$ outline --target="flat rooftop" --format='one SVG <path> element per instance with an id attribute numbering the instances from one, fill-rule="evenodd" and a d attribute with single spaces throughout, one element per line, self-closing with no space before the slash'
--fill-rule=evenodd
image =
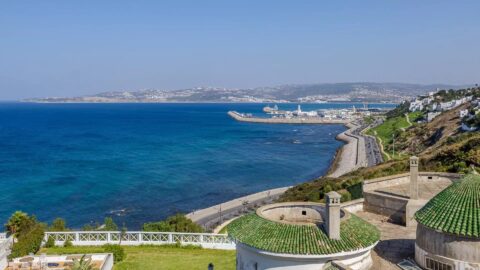
<path id="1" fill-rule="evenodd" d="M 419 196 L 420 199 L 429 200 L 450 185 L 452 181 L 448 179 L 436 179 L 438 180 L 423 181 L 421 180 L 418 182 Z M 401 197 L 409 200 L 409 195 L 410 183 L 404 183 L 376 189 L 373 191 L 380 193 L 395 196 Z"/>
<path id="2" fill-rule="evenodd" d="M 22 270 L 26 269 L 33 270 L 52 269 L 59 270 L 67 270 L 72 269 L 75 260 L 80 260 L 84 254 L 73 254 L 71 255 L 40 255 L 28 256 L 16 258 L 11 262 L 9 262 L 8 266 L 4 270 Z M 94 269 L 105 270 L 111 270 L 113 265 L 113 254 L 85 254 L 85 259 L 90 261 Z"/>

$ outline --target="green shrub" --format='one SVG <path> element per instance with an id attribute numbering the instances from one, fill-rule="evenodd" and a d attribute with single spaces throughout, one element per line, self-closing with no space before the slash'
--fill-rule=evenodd
<path id="1" fill-rule="evenodd" d="M 328 193 L 332 191 L 332 187 L 328 184 L 326 184 L 323 189 L 324 193 L 324 194 Z"/>
<path id="2" fill-rule="evenodd" d="M 115 263 L 123 261 L 125 257 L 125 253 L 124 248 L 119 245 L 111 244 L 107 244 L 103 246 L 106 253 L 111 253 L 113 254 Z"/>
<path id="3" fill-rule="evenodd" d="M 348 191 L 344 190 L 345 191 L 339 191 L 339 192 L 341 195 L 341 202 L 346 202 L 351 200 L 351 195 Z"/>
<path id="4" fill-rule="evenodd" d="M 17 238 L 17 242 L 13 244 L 13 246 L 9 258 L 13 258 L 25 256 L 31 253 L 36 253 L 40 249 L 44 236 L 44 226 L 38 223 L 31 227 L 28 232 L 24 230 Z"/>
<path id="5" fill-rule="evenodd" d="M 364 183 L 360 182 L 359 183 L 351 185 L 346 188 L 347 190 L 351 195 L 351 199 L 355 200 L 356 199 L 363 198 L 363 184 Z"/>
<path id="6" fill-rule="evenodd" d="M 111 217 L 106 217 L 104 220 L 104 225 L 105 225 L 103 229 L 105 231 L 118 231 L 118 227 L 116 223 L 115 223 Z"/>
<path id="7" fill-rule="evenodd" d="M 70 239 L 67 239 L 64 243 L 64 247 L 69 248 L 67 247 L 72 247 L 73 245 L 73 244 Z"/>
<path id="8" fill-rule="evenodd" d="M 170 231 L 171 232 L 204 232 L 203 228 L 199 225 L 195 223 L 191 220 L 181 214 L 177 214 L 168 218 L 164 221 L 157 222 L 145 223 L 142 228 L 143 231 L 162 231 L 166 232 Z"/>
<path id="9" fill-rule="evenodd" d="M 55 246 L 55 241 L 53 237 L 51 236 L 49 237 L 48 238 L 45 244 L 46 249 L 47 248 L 51 248 Z"/>
<path id="10" fill-rule="evenodd" d="M 52 225 L 47 229 L 50 231 L 66 231 L 69 229 L 67 229 L 65 220 L 61 218 L 56 218 L 52 223 Z"/>

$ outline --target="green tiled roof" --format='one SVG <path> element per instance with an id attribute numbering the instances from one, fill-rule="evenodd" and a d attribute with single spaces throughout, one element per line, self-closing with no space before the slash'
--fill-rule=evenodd
<path id="1" fill-rule="evenodd" d="M 434 197 L 421 209 L 415 215 L 416 221 L 427 227 L 447 233 L 469 237 L 480 238 L 480 175 L 469 174 L 459 181 L 452 184 Z"/>
<path id="2" fill-rule="evenodd" d="M 232 238 L 244 244 L 258 249 L 275 253 L 306 255 L 320 255 L 337 253 L 347 251 L 353 251 L 370 246 L 379 240 L 380 234 L 377 228 L 354 215 L 351 215 L 341 222 L 341 240 L 333 240 L 328 237 L 323 230 L 314 225 L 303 225 L 287 224 L 268 220 L 257 215 L 256 213 L 252 213 L 237 219 L 228 225 L 227 231 Z"/>

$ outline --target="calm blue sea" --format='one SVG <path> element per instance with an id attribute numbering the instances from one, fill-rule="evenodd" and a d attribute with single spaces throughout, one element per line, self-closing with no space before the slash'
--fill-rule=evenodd
<path id="1" fill-rule="evenodd" d="M 346 128 L 340 125 L 276 125 L 243 123 L 234 121 L 225 113 L 229 110 L 257 113 L 261 111 L 263 104 L 52 104 L 0 103 L 0 221 L 5 221 L 14 210 L 22 210 L 35 215 L 42 221 L 50 221 L 56 217 L 64 217 L 70 226 L 76 227 L 111 216 L 121 225 L 124 221 L 130 229 L 138 229 L 143 222 L 160 220 L 171 214 L 207 207 L 240 196 L 270 188 L 286 186 L 305 181 L 325 173 L 332 161 L 335 151 L 342 143 L 335 140 L 335 136 Z M 338 107 L 351 107 L 351 104 L 304 105 L 304 109 Z M 293 105 L 279 107 L 291 109 Z"/>

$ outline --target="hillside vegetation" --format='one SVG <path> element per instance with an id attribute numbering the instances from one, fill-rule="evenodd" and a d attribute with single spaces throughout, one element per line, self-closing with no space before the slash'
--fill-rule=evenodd
<path id="1" fill-rule="evenodd" d="M 342 201 L 361 197 L 361 181 L 406 172 L 410 169 L 408 158 L 412 155 L 420 156 L 420 171 L 431 171 L 461 173 L 469 172 L 471 166 L 480 167 L 480 132 L 461 132 L 460 128 L 461 122 L 458 111 L 468 108 L 468 103 L 451 110 L 442 113 L 429 123 L 416 123 L 415 119 L 422 119 L 423 112 L 407 113 L 404 108 L 409 105 L 402 104 L 388 113 L 386 121 L 380 126 L 373 129 L 370 134 L 375 134 L 385 143 L 384 147 L 388 154 L 392 152 L 392 134 L 395 134 L 395 158 L 373 167 L 367 168 L 362 168 L 337 178 L 322 177 L 293 187 L 288 190 L 280 197 L 279 201 L 323 201 L 324 194 L 334 190 L 342 194 Z M 459 96 L 450 93 L 448 99 Z M 412 125 L 406 120 L 406 112 Z"/>

